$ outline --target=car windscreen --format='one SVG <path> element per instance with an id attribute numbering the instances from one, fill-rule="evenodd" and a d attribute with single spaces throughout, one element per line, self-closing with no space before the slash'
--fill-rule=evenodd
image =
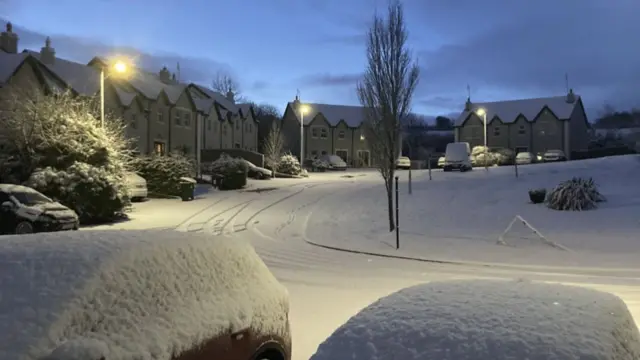
<path id="1" fill-rule="evenodd" d="M 518 153 L 517 156 L 517 158 L 529 158 L 533 156 L 529 153 Z"/>
<path id="2" fill-rule="evenodd" d="M 51 203 L 53 201 L 42 194 L 35 192 L 12 191 L 10 195 L 14 197 L 18 201 L 22 204 L 30 206 L 47 203 Z"/>

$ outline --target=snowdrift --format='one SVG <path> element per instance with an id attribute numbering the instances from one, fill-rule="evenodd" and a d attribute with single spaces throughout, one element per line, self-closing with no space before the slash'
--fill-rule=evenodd
<path id="1" fill-rule="evenodd" d="M 401 290 L 377 301 L 361 311 L 333 333 L 318 349 L 312 360 L 386 360 L 390 359 L 417 360 L 500 360 L 504 359 L 555 360 L 585 359 L 604 360 L 622 359 L 627 360 L 640 359 L 640 338 L 637 328 L 624 302 L 612 294 L 576 287 L 517 281 L 493 281 L 475 280 L 423 284 Z"/>
<path id="2" fill-rule="evenodd" d="M 288 295 L 285 288 L 279 284 L 247 242 L 216 237 L 204 234 L 169 231 L 78 231 L 24 236 L 10 236 L 0 239 L 0 353 L 0 359 L 13 360 L 31 359 L 86 360 L 105 358 L 109 360 L 166 359 L 195 347 L 223 332 L 242 330 L 251 327 L 257 332 L 287 336 Z"/>

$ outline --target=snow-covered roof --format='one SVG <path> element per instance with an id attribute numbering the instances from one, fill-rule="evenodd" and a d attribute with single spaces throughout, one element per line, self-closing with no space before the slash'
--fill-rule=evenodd
<path id="1" fill-rule="evenodd" d="M 223 107 L 227 110 L 234 114 L 238 114 L 238 106 L 234 103 L 228 100 L 225 95 L 203 86 L 195 84 L 193 86 Z"/>
<path id="2" fill-rule="evenodd" d="M 304 124 L 307 125 L 311 123 L 316 116 L 320 113 L 325 117 L 331 126 L 336 126 L 342 119 L 349 127 L 359 127 L 364 119 L 364 108 L 360 106 L 339 105 L 307 103 L 300 103 L 300 106 L 306 107 L 307 111 L 304 115 Z M 300 115 L 299 111 L 296 111 L 296 105 L 292 102 L 287 103 L 300 121 Z"/>
<path id="3" fill-rule="evenodd" d="M 251 112 L 252 107 L 253 105 L 249 103 L 240 103 L 242 104 L 237 104 L 237 106 L 239 109 L 242 115 L 245 119 L 248 117 Z M 257 122 L 259 120 L 254 118 L 253 120 Z"/>
<path id="4" fill-rule="evenodd" d="M 25 60 L 29 54 L 20 53 L 16 54 L 3 52 L 0 52 L 0 84 L 6 83 L 18 68 Z"/>
<path id="5" fill-rule="evenodd" d="M 471 111 L 463 111 L 458 117 L 455 123 L 456 126 L 462 126 L 471 113 L 483 108 L 486 112 L 487 123 L 497 116 L 503 123 L 512 123 L 516 121 L 519 115 L 523 115 L 528 121 L 533 121 L 546 105 L 559 119 L 569 119 L 576 105 L 579 103 L 580 97 L 575 94 L 575 99 L 572 103 L 567 102 L 567 96 L 560 96 L 539 98 L 523 99 L 492 102 L 474 103 L 471 104 Z"/>
<path id="6" fill-rule="evenodd" d="M 138 359 L 156 359 L 169 360 L 171 356 L 195 347 L 223 332 L 233 332 L 251 328 L 258 333 L 286 336 L 286 313 L 288 309 L 288 293 L 269 271 L 248 242 L 203 234 L 172 231 L 119 231 L 78 231 L 2 237 L 0 250 L 0 359 L 41 359 L 54 351 L 67 354 L 61 360 L 79 360 L 82 352 L 100 352 L 90 359 L 105 358 L 111 360 Z"/>
<path id="7" fill-rule="evenodd" d="M 614 295 L 585 288 L 520 281 L 497 281 L 473 280 L 423 284 L 401 290 L 370 305 L 349 320 L 320 345 L 312 360 L 357 359 L 429 359 L 452 360 L 563 359 L 640 359 L 640 335 L 632 317 L 624 302 Z"/>

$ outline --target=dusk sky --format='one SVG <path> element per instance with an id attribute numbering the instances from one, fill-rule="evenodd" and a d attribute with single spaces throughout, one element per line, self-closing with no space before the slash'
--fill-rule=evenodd
<path id="1" fill-rule="evenodd" d="M 365 33 L 375 10 L 385 11 L 387 2 L 383 0 L 180 0 L 151 1 L 144 0 L 0 0 L 0 17 L 13 22 L 20 39 L 20 48 L 39 50 L 48 34 L 59 57 L 85 62 L 97 55 L 136 53 L 138 65 L 150 71 L 158 71 L 164 64 L 173 70 L 180 63 L 182 80 L 209 85 L 218 69 L 229 71 L 241 85 L 244 95 L 253 101 L 270 103 L 282 109 L 299 91 L 304 102 L 358 105 L 354 86 L 365 66 Z M 472 101 L 490 101 L 565 94 L 565 72 L 571 87 L 582 96 L 592 121 L 607 102 L 619 110 L 640 105 L 640 48 L 637 38 L 640 33 L 640 3 L 636 0 L 405 0 L 405 7 L 410 45 L 422 68 L 421 82 L 414 98 L 413 111 L 428 115 L 449 115 L 462 109 L 470 84 Z"/>

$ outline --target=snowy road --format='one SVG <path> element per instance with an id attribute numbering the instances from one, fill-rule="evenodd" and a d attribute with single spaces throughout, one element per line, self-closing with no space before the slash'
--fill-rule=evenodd
<path id="1" fill-rule="evenodd" d="M 259 254 L 274 273 L 289 289 L 292 303 L 291 318 L 294 336 L 294 360 L 308 359 L 320 342 L 338 326 L 361 308 L 383 296 L 407 286 L 426 281 L 473 278 L 519 278 L 577 284 L 612 292 L 623 298 L 636 318 L 640 320 L 640 279 L 627 279 L 605 276 L 572 275 L 546 272 L 536 273 L 511 269 L 428 263 L 368 256 L 320 248 L 306 243 L 306 224 L 313 215 L 314 203 L 334 196 L 335 212 L 341 212 L 340 197 L 345 191 L 370 185 L 373 180 L 370 176 L 362 179 L 343 179 L 337 177 L 329 181 L 294 183 L 270 191 L 254 192 L 242 192 L 230 197 L 221 198 L 181 223 L 177 228 L 181 231 L 201 231 L 224 236 L 249 238 Z M 271 186 L 266 181 L 264 187 Z"/>

